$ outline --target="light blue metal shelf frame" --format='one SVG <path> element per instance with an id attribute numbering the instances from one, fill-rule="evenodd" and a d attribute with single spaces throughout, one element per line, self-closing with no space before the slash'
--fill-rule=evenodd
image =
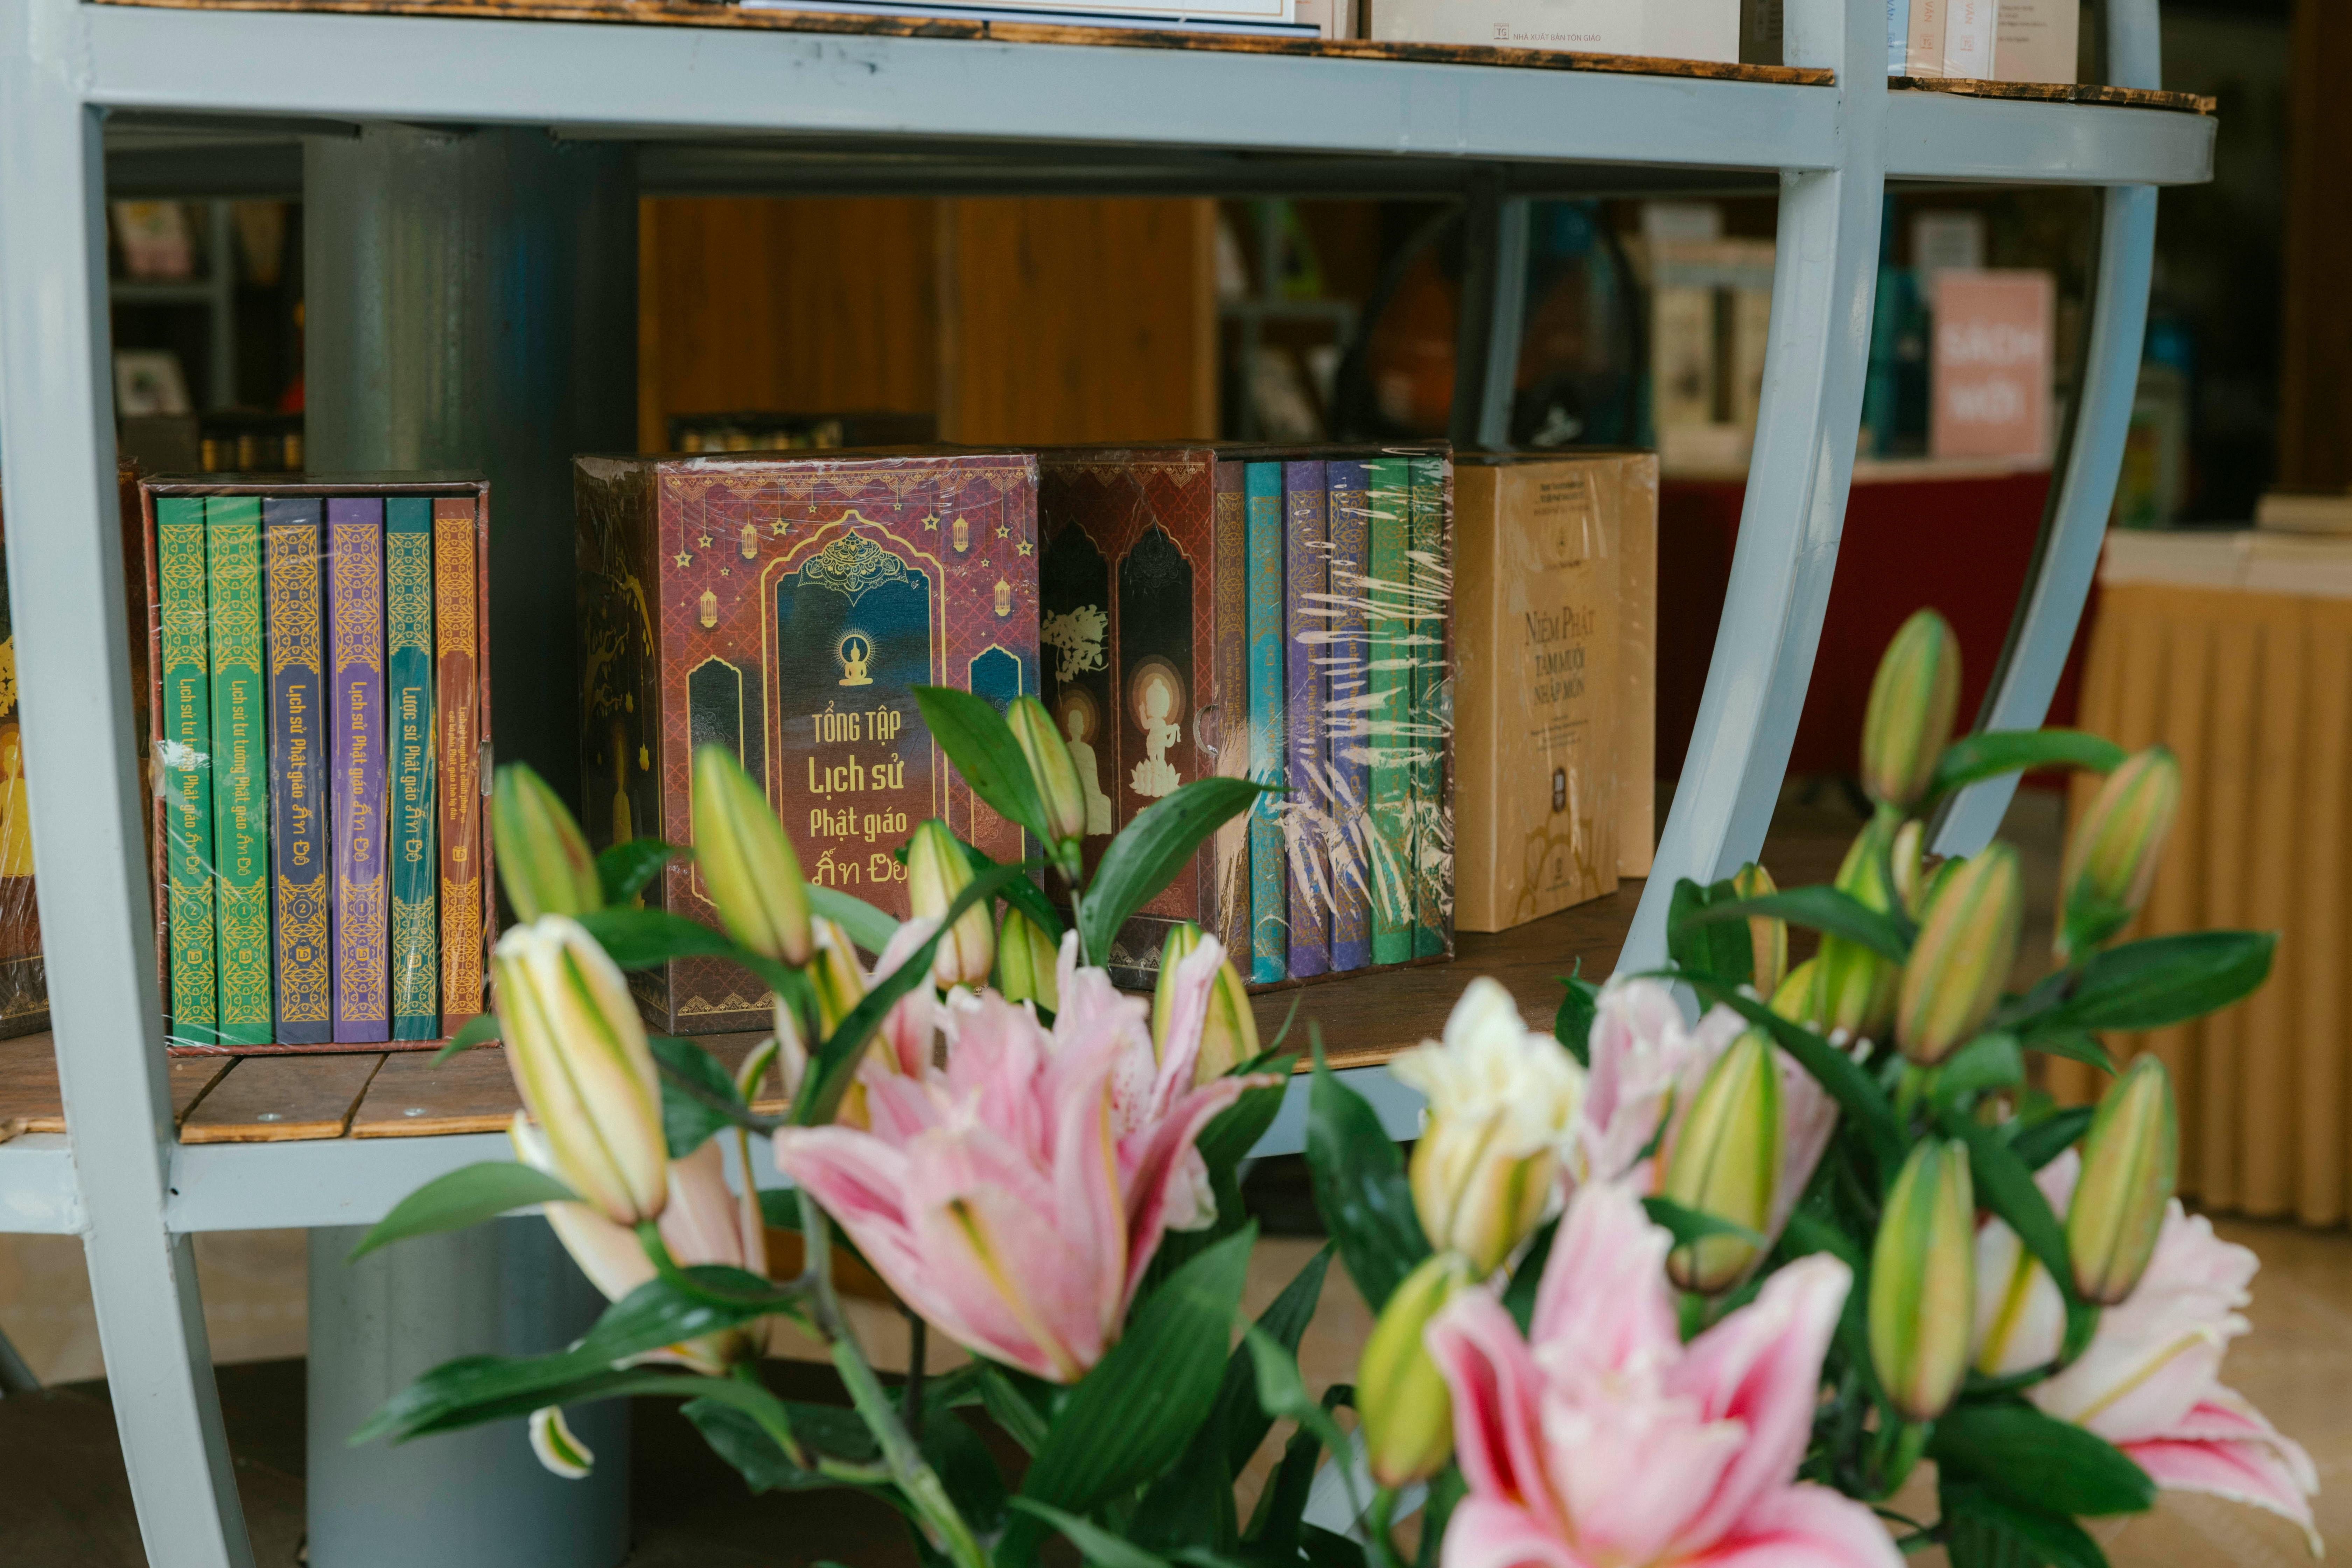
<path id="1" fill-rule="evenodd" d="M 0 454 L 44 933 L 69 1133 L 0 1145 L 0 1229 L 81 1236 L 126 1458 L 151 1562 L 189 1568 L 242 1568 L 252 1562 L 222 1433 L 189 1244 L 199 1230 L 368 1224 L 423 1179 L 504 1148 L 484 1137 L 206 1148 L 175 1143 L 163 1074 L 142 818 L 148 799 L 135 766 L 115 491 L 105 268 L 106 121 L 206 127 L 269 142 L 372 121 L 541 127 L 560 137 L 638 142 L 648 188 L 1462 194 L 1472 203 L 1470 239 L 1495 267 L 1465 329 L 1464 430 L 1491 438 L 1503 427 L 1521 315 L 1515 280 L 1534 194 L 1777 187 L 1780 231 L 1761 414 L 1730 586 L 1686 767 L 1624 955 L 1630 966 L 1660 957 L 1666 896 L 1678 877 L 1719 877 L 1759 849 L 1816 653 L 1852 475 L 1886 183 L 1926 180 L 2102 187 L 2104 205 L 2085 378 L 2051 516 L 1984 722 L 2038 723 L 2082 610 L 2116 477 L 2141 349 L 2158 186 L 2210 179 L 2215 124 L 2199 114 L 1888 90 L 1883 0 L 1790 0 L 1785 50 L 1790 63 L 1834 68 L 1834 87 L 1317 58 L 594 24 L 141 8 L 54 0 L 0 0 Z M 2117 86 L 2158 87 L 2156 0 L 2107 0 L 2107 57 Z M 1937 847 L 1970 850 L 1999 823 L 2008 791 L 1982 786 L 1948 814 Z M 1400 1137 L 1413 1131 L 1413 1098 L 1371 1068 L 1357 1077 Z M 1303 1106 L 1290 1105 L 1265 1152 L 1299 1147 Z M 200 173 L 202 148 L 173 155 Z"/>

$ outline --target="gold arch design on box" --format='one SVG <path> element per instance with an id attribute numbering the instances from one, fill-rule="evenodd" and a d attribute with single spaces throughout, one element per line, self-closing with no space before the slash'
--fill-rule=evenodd
<path id="1" fill-rule="evenodd" d="M 758 617 L 763 673 L 776 671 L 775 623 L 772 596 L 780 577 L 799 574 L 803 567 L 844 537 L 850 537 L 853 523 L 872 531 L 902 553 L 898 558 L 909 576 L 922 576 L 934 597 L 929 622 L 928 665 L 935 676 L 942 672 L 947 651 L 944 603 L 948 574 L 940 557 L 900 534 L 892 526 L 867 519 L 854 507 L 845 507 L 840 518 L 813 524 L 813 530 L 798 552 L 789 552 L 763 564 L 758 582 Z M 778 798 L 780 757 L 782 748 L 782 691 L 768 693 L 760 720 L 768 744 L 763 761 L 763 788 L 772 802 Z M 930 815 L 946 817 L 946 768 L 935 742 L 930 745 Z M 915 561 L 928 565 L 928 573 L 913 569 Z"/>

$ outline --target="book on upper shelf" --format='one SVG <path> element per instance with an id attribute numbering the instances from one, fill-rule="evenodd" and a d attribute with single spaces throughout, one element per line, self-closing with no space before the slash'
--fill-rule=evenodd
<path id="1" fill-rule="evenodd" d="M 699 744 L 726 744 L 763 790 L 795 844 L 808 880 L 855 894 L 901 918 L 908 912 L 905 868 L 893 855 L 918 822 L 933 817 L 1000 862 L 1027 858 L 1023 833 L 977 798 L 928 737 L 910 689 L 931 683 L 978 692 L 998 706 L 1039 690 L 1037 458 L 1022 451 L 949 449 L 927 452 L 577 458 L 574 467 L 583 710 L 583 829 L 596 848 L 644 836 L 691 841 L 690 754 Z M 770 1027 L 767 993 L 730 963 L 689 958 L 631 975 L 641 1006 L 667 1033 L 706 1033 Z M 691 863 L 671 864 L 646 890 L 646 901 L 710 924 L 717 919 Z"/>
<path id="2" fill-rule="evenodd" d="M 168 1047 L 175 1051 L 238 1054 L 430 1047 L 483 1007 L 482 977 L 495 929 L 488 847 L 480 829 L 480 754 L 489 740 L 485 665 L 488 485 L 467 475 L 152 477 L 136 484 L 142 575 L 133 593 L 148 743 L 157 774 L 152 843 Z"/>
<path id="3" fill-rule="evenodd" d="M 1213 773 L 1256 780 L 1269 791 L 1201 847 L 1191 868 L 1123 928 L 1106 963 L 1118 984 L 1138 989 L 1152 984 L 1167 930 L 1188 921 L 1220 937 L 1255 985 L 1410 961 L 1422 903 L 1431 911 L 1430 957 L 1451 952 L 1451 827 L 1444 814 L 1451 722 L 1442 708 L 1449 601 L 1444 447 L 1172 444 L 1047 447 L 1039 452 L 1045 702 L 1071 742 L 1089 804 L 1088 863 L 1115 831 L 1175 787 Z M 1417 557 L 1412 535 L 1412 469 L 1423 465 L 1427 517 Z M 1418 859 L 1415 768 L 1428 806 L 1427 864 Z"/>
<path id="4" fill-rule="evenodd" d="M 1383 41 L 1471 45 L 1735 64 L 1740 62 L 1744 0 L 1367 0 L 1370 12 L 1370 37 Z"/>

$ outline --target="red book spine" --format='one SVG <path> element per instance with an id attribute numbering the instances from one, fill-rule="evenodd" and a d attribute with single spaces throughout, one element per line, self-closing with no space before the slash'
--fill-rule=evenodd
<path id="1" fill-rule="evenodd" d="M 434 500 L 436 763 L 439 780 L 439 889 L 443 1031 L 452 1034 L 483 1010 L 484 944 L 480 843 L 482 799 L 478 707 L 479 635 L 475 500 L 468 497 Z"/>

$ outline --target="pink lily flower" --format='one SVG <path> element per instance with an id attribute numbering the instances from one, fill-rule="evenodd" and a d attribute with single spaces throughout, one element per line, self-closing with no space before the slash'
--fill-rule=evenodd
<path id="1" fill-rule="evenodd" d="M 1612 982 L 1602 990 L 1589 1042 L 1590 1067 L 1580 1133 L 1584 1181 L 1607 1182 L 1630 1178 L 1641 1191 L 1649 1191 L 1650 1177 L 1642 1152 L 1671 1140 L 1674 1125 L 1716 1060 L 1748 1026 L 1736 1011 L 1719 1005 L 1688 1026 L 1670 989 L 1659 982 L 1639 979 Z M 1837 1121 L 1836 1104 L 1810 1074 L 1784 1051 L 1774 1052 L 1780 1077 L 1784 1153 L 1771 1207 L 1768 1238 L 1778 1237 L 1825 1152 Z"/>
<path id="2" fill-rule="evenodd" d="M 2251 1328 L 2242 1314 L 2259 1260 L 2250 1249 L 2219 1239 L 2205 1216 L 2189 1216 L 2176 1198 L 2167 1212 L 2149 1266 L 2129 1299 L 2104 1310 L 2092 1341 L 2077 1361 L 2027 1392 L 2039 1409 L 2104 1436 L 2137 1462 L 2162 1489 L 2210 1494 L 2280 1513 L 2302 1526 L 2314 1557 L 2322 1552 L 2309 1500 L 2317 1491 L 2317 1474 L 2306 1452 L 2218 1378 L 2228 1343 Z M 1977 1365 L 1991 1373 L 2019 1372 L 2056 1359 L 2063 1337 L 2063 1304 L 2056 1286 L 2003 1222 L 1993 1218 L 1979 1231 Z M 2079 1156 L 2071 1150 L 2036 1177 L 2056 1212 L 2065 1213 L 2079 1173 Z"/>
<path id="3" fill-rule="evenodd" d="M 715 1138 L 667 1167 L 667 1201 L 657 1224 L 664 1245 L 680 1266 L 727 1265 L 765 1277 L 767 1270 L 765 1227 L 755 1194 L 730 1193 L 725 1178 L 721 1146 Z M 543 1211 L 552 1231 L 589 1279 L 610 1300 L 617 1301 L 656 1277 L 656 1269 L 635 1234 L 586 1203 L 550 1203 Z M 723 1375 L 730 1365 L 758 1352 L 765 1344 L 765 1323 L 751 1323 L 666 1348 L 642 1359 L 677 1362 L 710 1375 Z M 509 1137 L 522 1163 L 559 1177 L 544 1133 L 519 1111 L 509 1127 Z"/>
<path id="4" fill-rule="evenodd" d="M 1191 1079 L 1222 950 L 1212 938 L 1178 971 L 1176 1007 L 1163 1048 L 1155 1054 L 1144 1002 L 1118 994 L 1102 970 L 1076 968 L 1074 938 L 1060 953 L 1056 1026 L 1046 1032 L 1030 1004 L 1012 1005 L 992 991 L 950 993 L 942 1008 L 948 1065 L 862 1069 L 869 1124 L 786 1130 L 774 1140 L 779 1168 L 815 1195 L 901 1299 L 965 1348 L 1056 1383 L 1075 1382 L 1116 1342 L 1136 1289 L 1168 1228 L 1195 1228 L 1214 1220 L 1214 1205 L 1195 1142 L 1207 1122 L 1247 1089 L 1276 1079 L 1223 1077 L 1195 1089 Z"/>
<path id="5" fill-rule="evenodd" d="M 1663 1268 L 1672 1237 L 1643 1215 L 1632 1188 L 1613 1184 L 1588 1185 L 1572 1199 L 1541 1283 L 1528 1340 L 1488 1292 L 1461 1296 L 1427 1330 L 1428 1348 L 1453 1390 L 1456 1454 L 1469 1489 L 1444 1537 L 1442 1568 L 1897 1568 L 1903 1558 L 1869 1509 L 1826 1488 L 1793 1481 L 1811 1434 L 1822 1359 L 1852 1277 L 1831 1257 L 1808 1257 L 1776 1272 L 1756 1300 L 1685 1346 Z"/>

